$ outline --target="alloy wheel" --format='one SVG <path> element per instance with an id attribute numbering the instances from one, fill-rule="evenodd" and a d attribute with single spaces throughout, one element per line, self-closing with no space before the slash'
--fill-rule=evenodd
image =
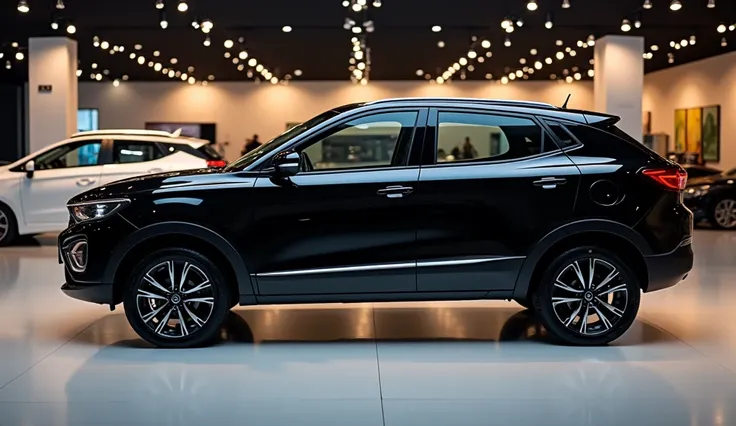
<path id="1" fill-rule="evenodd" d="M 8 217 L 1 209 L 0 211 L 0 241 L 2 241 L 6 236 L 9 230 L 10 224 Z"/>
<path id="2" fill-rule="evenodd" d="M 564 267 L 555 280 L 551 299 L 552 309 L 559 321 L 570 330 L 580 335 L 591 336 L 602 334 L 614 328 L 623 317 L 628 304 L 628 291 L 625 278 L 615 266 L 605 260 L 593 257 L 576 260 Z"/>
<path id="3" fill-rule="evenodd" d="M 187 261 L 179 261 L 169 260 L 154 266 L 147 271 L 137 289 L 136 300 L 139 315 L 144 324 L 154 333 L 167 338 L 182 338 L 190 335 L 203 327 L 207 322 L 212 314 L 214 306 L 214 292 L 209 278 L 202 269 Z"/>
<path id="4" fill-rule="evenodd" d="M 721 227 L 730 229 L 736 227 L 736 200 L 730 199 L 723 199 L 716 204 L 714 217 L 717 223 Z"/>

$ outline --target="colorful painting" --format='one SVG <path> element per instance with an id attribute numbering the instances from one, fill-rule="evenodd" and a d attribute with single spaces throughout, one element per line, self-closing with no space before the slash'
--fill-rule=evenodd
<path id="1" fill-rule="evenodd" d="M 674 141 L 675 145 L 674 149 L 675 153 L 684 153 L 686 150 L 686 140 L 687 118 L 687 110 L 683 109 L 676 109 L 675 112 L 675 137 Z"/>
<path id="2" fill-rule="evenodd" d="M 704 161 L 720 162 L 720 106 L 709 106 L 702 109 L 702 157 Z"/>
<path id="3" fill-rule="evenodd" d="M 687 110 L 687 126 L 686 149 L 687 153 L 701 153 L 702 145 L 702 108 L 691 108 Z"/>

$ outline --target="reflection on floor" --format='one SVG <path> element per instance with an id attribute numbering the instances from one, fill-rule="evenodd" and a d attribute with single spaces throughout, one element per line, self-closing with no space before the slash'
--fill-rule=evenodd
<path id="1" fill-rule="evenodd" d="M 736 425 L 736 329 L 730 325 L 736 303 L 735 233 L 700 231 L 695 234 L 696 268 L 686 282 L 666 291 L 644 295 L 639 319 L 623 338 L 608 347 L 576 348 L 551 345 L 534 317 L 512 302 L 484 302 L 294 306 L 238 308 L 230 316 L 217 346 L 192 350 L 156 350 L 139 340 L 129 327 L 122 312 L 68 299 L 58 290 L 62 277 L 52 237 L 31 241 L 19 247 L 0 249 L 0 416 L 0 425 L 163 425 L 174 424 L 199 425 L 505 425 Z"/>

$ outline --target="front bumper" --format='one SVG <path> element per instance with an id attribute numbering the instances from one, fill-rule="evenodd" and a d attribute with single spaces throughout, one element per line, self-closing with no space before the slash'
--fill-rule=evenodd
<path id="1" fill-rule="evenodd" d="M 694 255 L 692 249 L 691 237 L 686 237 L 676 249 L 668 253 L 654 256 L 648 256 L 644 258 L 647 266 L 649 283 L 645 291 L 650 292 L 665 289 L 673 286 L 685 279 L 692 268 Z"/>

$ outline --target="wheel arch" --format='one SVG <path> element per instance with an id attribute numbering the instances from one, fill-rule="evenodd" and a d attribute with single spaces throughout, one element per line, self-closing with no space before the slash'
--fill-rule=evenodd
<path id="1" fill-rule="evenodd" d="M 227 279 L 232 280 L 238 285 L 231 287 L 235 303 L 244 296 L 253 295 L 253 288 L 247 268 L 242 258 L 234 246 L 226 239 L 218 233 L 200 225 L 183 222 L 164 222 L 141 228 L 122 241 L 111 253 L 110 260 L 104 272 L 104 282 L 113 283 L 113 300 L 115 305 L 122 301 L 123 286 L 128 273 L 130 273 L 135 262 L 140 259 L 143 253 L 148 253 L 152 250 L 174 246 L 182 246 L 196 250 L 209 257 L 213 257 L 212 261 L 222 267 Z"/>
<path id="2" fill-rule="evenodd" d="M 576 222 L 564 225 L 547 234 L 539 242 L 527 256 L 521 268 L 514 287 L 513 298 L 519 300 L 526 299 L 537 282 L 542 271 L 557 254 L 567 249 L 584 244 L 596 244 L 613 251 L 616 255 L 620 256 L 631 265 L 640 282 L 640 286 L 645 290 L 648 284 L 648 272 L 644 257 L 652 254 L 651 248 L 644 238 L 631 228 L 613 221 L 596 219 Z"/>

